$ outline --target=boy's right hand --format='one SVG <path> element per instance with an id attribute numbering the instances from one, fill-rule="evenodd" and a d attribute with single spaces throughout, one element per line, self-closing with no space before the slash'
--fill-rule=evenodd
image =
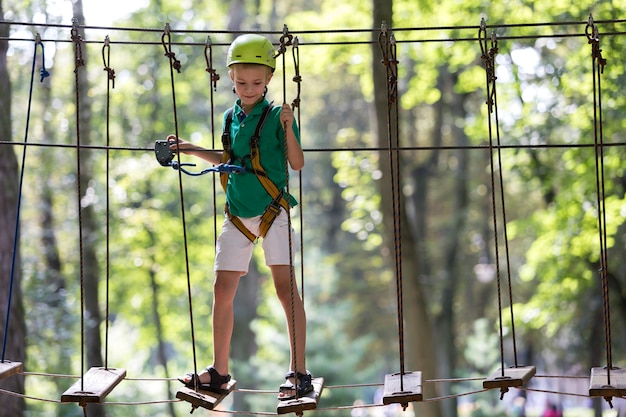
<path id="1" fill-rule="evenodd" d="M 166 139 L 170 144 L 169 147 L 172 152 L 178 152 L 189 155 L 198 157 L 215 165 L 219 164 L 221 160 L 222 152 L 207 149 L 200 146 L 184 140 L 173 135 L 169 135 Z"/>
<path id="2" fill-rule="evenodd" d="M 180 138 L 178 138 L 174 135 L 169 135 L 166 140 L 170 143 L 170 147 L 169 145 L 170 150 L 183 152 L 183 153 L 188 150 L 193 150 L 194 146 L 190 143 Z"/>

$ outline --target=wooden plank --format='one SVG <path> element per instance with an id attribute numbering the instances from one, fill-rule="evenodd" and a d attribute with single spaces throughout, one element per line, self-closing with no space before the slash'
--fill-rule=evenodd
<path id="1" fill-rule="evenodd" d="M 196 390 L 186 387 L 181 388 L 177 391 L 176 398 L 189 402 L 192 407 L 192 414 L 197 408 L 202 407 L 208 410 L 213 410 L 235 387 L 237 382 L 232 378 L 228 383 L 227 388 L 228 392 L 224 394 L 221 394 L 209 391 L 201 390 Z"/>
<path id="2" fill-rule="evenodd" d="M 6 360 L 0 363 L 0 380 L 8 377 L 23 372 L 23 367 L 22 363 L 18 362 L 13 362 Z"/>
<path id="3" fill-rule="evenodd" d="M 415 402 L 422 401 L 422 376 L 421 372 L 417 371 L 416 372 L 412 372 L 389 374 L 385 376 L 383 399 L 383 404 L 401 404 L 406 405 L 410 402 Z"/>
<path id="4" fill-rule="evenodd" d="M 316 409 L 323 389 L 324 379 L 321 377 L 311 379 L 314 390 L 306 395 L 295 399 L 279 401 L 277 408 L 277 414 L 286 414 L 291 413 L 302 414 L 303 411 L 312 410 Z"/>
<path id="5" fill-rule="evenodd" d="M 522 387 L 535 375 L 536 369 L 534 366 L 526 366 L 522 367 L 512 367 L 504 369 L 504 376 L 501 367 L 490 377 L 483 381 L 483 388 L 488 389 L 498 388 L 503 389 L 511 387 Z"/>
<path id="6" fill-rule="evenodd" d="M 100 403 L 126 375 L 126 371 L 123 369 L 94 367 L 89 369 L 85 375 L 61 395 L 61 403 L 76 402 L 80 404 L 91 403 Z"/>
<path id="7" fill-rule="evenodd" d="M 589 393 L 590 396 L 612 397 L 621 397 L 626 396 L 626 369 L 622 369 L 614 367 L 609 372 L 607 367 L 597 367 L 591 369 L 591 375 Z"/>

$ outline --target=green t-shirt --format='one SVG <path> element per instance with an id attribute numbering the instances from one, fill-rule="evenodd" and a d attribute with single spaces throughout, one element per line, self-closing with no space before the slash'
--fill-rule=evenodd
<path id="1" fill-rule="evenodd" d="M 284 143 L 284 131 L 279 118 L 281 107 L 276 105 L 268 114 L 260 136 L 259 145 L 260 162 L 269 177 L 279 190 L 286 188 L 288 177 L 285 166 L 286 162 Z M 230 174 L 226 191 L 230 214 L 240 217 L 251 217 L 262 215 L 267 207 L 272 201 L 271 197 L 253 173 L 247 172 L 239 174 Z M 254 109 L 241 120 L 244 114 L 239 101 L 235 102 L 230 133 L 231 137 L 231 144 L 234 157 L 232 164 L 251 168 L 249 143 L 259 121 L 262 112 L 270 103 L 265 99 L 256 105 Z M 299 143 L 300 137 L 296 122 L 294 120 L 293 129 Z M 294 207 L 297 203 L 295 198 L 290 195 L 290 205 Z M 225 124 L 227 112 L 225 111 L 223 120 Z"/>

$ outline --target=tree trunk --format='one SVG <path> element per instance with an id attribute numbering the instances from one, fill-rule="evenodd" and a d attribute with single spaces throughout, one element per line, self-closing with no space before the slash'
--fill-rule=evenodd
<path id="1" fill-rule="evenodd" d="M 12 146 L 0 146 L 0 187 L 3 191 L 0 195 L 0 228 L 3 232 L 0 237 L 0 337 L 3 343 L 2 348 L 4 355 L 0 360 L 25 363 L 25 328 L 21 289 L 21 274 L 19 250 L 19 245 L 14 245 L 16 239 L 20 238 L 13 233 L 16 228 L 18 196 L 18 162 Z M 0 25 L 0 109 L 0 140 L 11 141 L 11 88 L 7 60 L 9 25 Z M 24 399 L 2 394 L 0 412 L 0 417 L 16 417 L 23 416 L 25 408 Z M 0 381 L 0 389 L 24 394 L 24 377 L 20 375 L 15 375 Z M 4 11 L 0 0 L 0 16 L 4 18 Z"/>
<path id="2" fill-rule="evenodd" d="M 41 188 L 40 213 L 39 220 L 41 235 L 41 246 L 43 250 L 45 275 L 44 280 L 46 290 L 44 298 L 55 327 L 66 330 L 68 326 L 72 325 L 76 322 L 68 317 L 73 313 L 68 310 L 67 301 L 66 280 L 61 271 L 62 264 L 55 229 L 54 192 L 53 185 L 48 181 L 41 181 Z M 55 340 L 49 342 L 54 343 L 55 352 L 51 355 L 48 366 L 42 371 L 57 374 L 71 374 L 71 354 L 72 331 L 68 330 L 55 333 Z M 41 149 L 35 148 L 36 156 L 41 162 L 42 178 L 51 178 L 58 164 L 55 154 L 48 149 Z M 51 84 L 47 79 L 41 86 L 41 108 L 51 108 Z M 43 135 L 52 143 L 56 143 L 56 130 L 51 123 L 42 123 Z M 53 380 L 59 393 L 64 391 L 67 387 L 67 382 L 57 378 Z M 58 417 L 64 415 L 67 410 L 60 406 L 57 410 Z"/>
<path id="3" fill-rule="evenodd" d="M 468 152 L 461 149 L 456 151 L 458 163 L 454 176 L 451 213 L 452 220 L 449 230 L 448 238 L 443 248 L 444 254 L 444 265 L 448 267 L 447 278 L 443 286 L 442 305 L 441 311 L 436 320 L 436 326 L 438 330 L 434 336 L 437 343 L 437 351 L 442 353 L 439 358 L 439 377 L 452 376 L 456 369 L 457 349 L 454 342 L 455 338 L 455 321 L 454 304 L 459 295 L 457 291 L 467 270 L 467 266 L 461 266 L 462 261 L 459 257 L 459 237 L 466 222 L 469 202 L 468 187 Z M 454 92 L 456 77 L 448 71 L 448 67 L 442 66 L 439 70 L 438 85 L 443 94 L 437 112 L 444 115 L 444 108 L 451 112 L 449 117 L 453 120 L 464 117 L 464 97 Z M 463 147 L 468 145 L 468 140 L 462 129 L 451 123 L 454 142 L 458 146 Z M 453 417 L 457 416 L 457 401 L 446 401 L 441 403 L 446 416 Z M 450 384 L 443 384 L 440 389 L 439 395 L 448 396 L 453 394 Z M 433 134 L 441 135 L 441 124 Z"/>
<path id="4" fill-rule="evenodd" d="M 246 8 L 243 0 L 235 0 L 231 2 L 228 12 L 228 18 L 227 31 L 241 31 L 242 26 L 247 17 Z"/>
<path id="5" fill-rule="evenodd" d="M 89 150 L 79 149 L 80 174 L 79 181 L 80 191 L 78 208 L 81 212 L 82 241 L 80 242 L 82 255 L 81 270 L 81 280 L 83 280 L 84 298 L 84 325 L 87 364 L 88 368 L 103 366 L 102 353 L 102 349 L 100 333 L 101 317 L 98 286 L 100 270 L 96 254 L 97 236 L 97 227 L 93 205 L 86 197 L 89 188 L 93 180 L 93 163 Z M 77 120 L 77 139 L 82 147 L 91 144 L 91 100 L 88 93 L 89 86 L 86 69 L 87 65 L 87 56 L 86 45 L 79 43 L 77 50 L 76 80 Z M 82 0 L 73 0 L 73 15 L 79 25 L 77 32 L 81 39 L 85 40 L 85 32 L 83 27 L 85 23 L 83 12 Z M 90 407 L 90 416 L 95 417 L 105 416 L 104 408 L 99 406 Z M 83 62 L 82 66 L 78 64 L 80 58 Z"/>
<path id="6" fill-rule="evenodd" d="M 259 295 L 262 279 L 257 263 L 252 259 L 248 274 L 240 280 L 234 304 L 234 309 L 235 319 L 232 339 L 231 354 L 232 360 L 235 365 L 236 374 L 233 378 L 243 381 L 259 381 L 254 376 L 258 373 L 250 362 L 250 358 L 255 357 L 258 349 L 255 335 L 251 327 L 251 323 L 257 318 L 257 312 Z M 250 402 L 245 400 L 245 396 L 239 395 L 235 395 L 233 399 L 233 410 L 251 411 L 250 406 Z M 255 383 L 250 388 L 254 389 L 259 388 Z M 285 370 L 288 370 L 288 363 Z"/>
<path id="7" fill-rule="evenodd" d="M 405 371 L 421 371 L 423 379 L 433 379 L 436 375 L 436 363 L 430 321 L 419 278 L 420 274 L 417 244 L 410 231 L 404 199 L 401 192 L 396 193 L 400 203 L 392 202 L 391 185 L 391 164 L 389 156 L 384 151 L 380 158 L 380 166 L 383 176 L 381 182 L 381 197 L 384 222 L 387 233 L 387 242 L 394 242 L 397 232 L 401 232 L 399 237 L 401 252 L 400 262 L 402 269 L 399 279 L 402 285 L 403 315 L 405 320 L 397 326 L 404 326 L 404 359 L 406 364 Z M 388 120 L 388 105 L 386 68 L 381 64 L 382 57 L 377 38 L 378 34 L 374 32 L 373 58 L 374 102 L 375 115 L 371 118 L 378 148 L 389 146 L 389 136 L 395 138 L 395 114 Z M 392 0 L 373 0 L 373 26 L 379 28 L 384 20 L 391 31 L 393 21 Z M 437 417 L 441 415 L 440 408 L 436 402 L 414 403 L 420 415 L 426 417 Z M 393 223 L 392 204 L 399 204 L 399 231 Z M 423 394 L 425 398 L 432 397 L 433 393 L 428 384 L 424 384 Z M 393 248 L 389 248 L 391 256 L 395 256 Z M 394 163 L 401 165 L 398 159 Z"/>
<path id="8" fill-rule="evenodd" d="M 588 303 L 588 315 L 594 319 L 589 321 L 590 325 L 590 334 L 588 338 L 589 359 L 591 365 L 586 368 L 588 369 L 595 367 L 603 367 L 608 366 L 604 349 L 606 345 L 603 342 L 605 338 L 603 319 L 603 304 L 601 298 L 596 296 L 602 292 L 600 282 L 599 276 L 594 276 L 594 283 L 589 290 L 593 295 L 586 298 L 593 301 Z M 604 400 L 598 397 L 594 397 L 592 403 L 595 417 L 602 417 L 602 403 Z"/>
<path id="9" fill-rule="evenodd" d="M 156 279 L 156 274 L 153 267 L 151 268 L 149 273 L 152 292 L 152 315 L 154 323 L 157 340 L 157 351 L 156 356 L 159 364 L 163 367 L 164 373 L 167 377 L 169 374 L 167 363 L 167 359 L 166 346 L 161 318 L 159 311 L 159 299 L 160 287 Z M 149 236 L 152 247 L 156 247 L 156 240 L 150 227 L 147 225 L 146 230 Z M 172 417 L 176 417 L 176 410 L 173 403 L 168 403 L 167 408 L 169 413 Z M 166 385 L 166 392 L 169 398 L 171 391 L 171 383 L 169 379 L 165 381 Z M 156 260 L 154 258 L 154 251 L 150 255 L 152 258 L 152 264 L 157 264 Z M 147 196 L 148 200 L 153 196 Z"/>

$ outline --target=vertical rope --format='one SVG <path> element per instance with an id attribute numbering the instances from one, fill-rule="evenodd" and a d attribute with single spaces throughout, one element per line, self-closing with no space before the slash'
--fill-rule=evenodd
<path id="1" fill-rule="evenodd" d="M 498 232 L 498 220 L 497 215 L 495 169 L 493 136 L 492 119 L 491 115 L 494 114 L 496 145 L 496 158 L 498 165 L 498 182 L 500 193 L 500 202 L 502 213 L 502 223 L 505 252 L 505 260 L 507 273 L 509 304 L 511 322 L 514 366 L 518 367 L 514 312 L 513 307 L 512 285 L 508 239 L 502 163 L 496 88 L 495 57 L 498 52 L 498 44 L 496 34 L 492 33 L 490 46 L 487 38 L 485 18 L 482 18 L 478 36 L 482 52 L 481 59 L 485 61 L 488 114 L 489 148 L 491 157 L 490 172 L 494 239 L 497 285 L 499 335 L 501 370 L 501 376 L 505 377 L 503 318 L 502 297 Z M 502 395 L 509 390 L 504 386 L 501 390 Z"/>
<path id="2" fill-rule="evenodd" d="M 84 276 L 83 242 L 82 219 L 82 207 L 81 200 L 82 196 L 81 177 L 81 165 L 80 118 L 79 79 L 79 68 L 85 65 L 82 55 L 82 39 L 78 32 L 78 18 L 72 18 L 73 26 L 71 30 L 71 39 L 74 45 L 75 61 L 75 93 L 76 115 L 76 159 L 77 181 L 77 200 L 78 218 L 79 240 L 80 287 L 81 313 L 81 375 L 85 375 L 85 299 Z M 81 378 L 81 391 L 84 391 L 84 378 Z"/>
<path id="3" fill-rule="evenodd" d="M 212 148 L 215 149 L 215 127 L 214 104 L 214 93 L 217 88 L 217 82 L 220 78 L 213 66 L 213 55 L 212 42 L 210 36 L 207 36 L 204 52 L 206 65 L 205 71 L 209 73 L 211 85 L 210 92 L 210 110 L 211 138 Z M 215 203 L 217 196 L 217 180 L 215 175 L 212 176 L 213 206 L 213 225 L 214 249 L 216 246 L 218 233 L 217 230 L 218 227 L 217 222 L 217 206 Z"/>
<path id="4" fill-rule="evenodd" d="M 495 177 L 493 155 L 493 137 L 491 116 L 494 104 L 493 97 L 495 90 L 491 91 L 495 81 L 495 75 L 493 51 L 488 49 L 488 38 L 486 32 L 486 22 L 482 18 L 479 33 L 479 40 L 482 52 L 481 59 L 485 61 L 487 98 L 488 114 L 489 150 L 491 158 L 490 169 L 491 190 L 492 202 L 492 225 L 494 232 L 494 238 L 497 290 L 499 329 L 499 340 L 501 367 L 501 375 L 504 376 L 504 355 L 503 338 L 501 288 L 499 244 L 497 229 L 497 216 L 495 190 Z"/>
<path id="5" fill-rule="evenodd" d="M 510 315 L 511 325 L 512 344 L 514 360 L 514 366 L 518 368 L 517 348 L 516 343 L 515 324 L 513 308 L 512 283 L 511 274 L 507 220 L 504 189 L 500 134 L 496 87 L 495 64 L 495 56 L 498 51 L 498 45 L 496 35 L 492 33 L 492 46 L 491 50 L 492 68 L 492 81 L 493 87 L 492 94 L 497 147 L 498 173 L 498 177 L 500 193 L 500 202 L 502 213 L 502 223 L 506 265 Z"/>
<path id="6" fill-rule="evenodd" d="M 106 307 L 105 332 L 105 355 L 104 368 L 108 370 L 108 353 L 109 321 L 110 317 L 109 310 L 110 265 L 110 200 L 109 196 L 110 182 L 110 99 L 110 89 L 114 87 L 115 71 L 109 67 L 110 57 L 110 40 L 108 34 L 105 38 L 102 50 L 102 56 L 104 65 L 104 69 L 107 73 L 106 111 L 106 203 L 106 294 L 105 309 Z"/>
<path id="7" fill-rule="evenodd" d="M 602 126 L 601 83 L 601 75 L 607 62 L 602 55 L 600 47 L 599 32 L 590 14 L 585 31 L 587 38 L 592 50 L 591 56 L 592 62 L 594 105 L 593 115 L 594 129 L 594 142 L 596 177 L 596 194 L 598 210 L 598 229 L 600 249 L 600 268 L 605 334 L 605 343 L 607 366 L 607 385 L 611 385 L 612 351 L 608 279 L 607 242 L 605 201 L 604 158 L 604 148 Z"/>
<path id="8" fill-rule="evenodd" d="M 13 250 L 11 265 L 10 281 L 8 291 L 7 309 L 3 341 L 2 353 L 0 362 L 4 362 L 6 352 L 9 329 L 11 306 L 15 276 L 15 270 L 18 247 L 19 229 L 21 206 L 21 201 L 26 158 L 26 146 L 24 146 L 21 160 L 20 177 L 18 188 L 15 227 L 14 231 Z M 33 90 L 35 67 L 37 55 L 37 48 L 40 44 L 42 52 L 42 69 L 40 70 L 41 82 L 43 82 L 44 78 L 50 75 L 45 68 L 45 62 L 44 47 L 39 33 L 37 33 L 34 45 L 30 84 L 26 120 L 24 139 L 25 145 L 28 141 L 28 138 Z"/>
<path id="9" fill-rule="evenodd" d="M 299 371 L 297 368 L 298 359 L 297 352 L 297 330 L 295 314 L 295 297 L 296 295 L 295 274 L 293 262 L 292 234 L 291 232 L 292 228 L 291 215 L 288 209 L 286 211 L 288 222 L 287 232 L 288 236 L 289 264 L 290 295 L 291 299 L 291 332 L 292 336 L 291 345 L 294 372 L 296 376 L 294 383 L 296 390 L 296 398 L 298 398 L 298 388 L 297 390 L 298 380 L 297 375 Z M 286 104 L 286 53 L 287 47 L 292 45 L 293 36 L 289 32 L 287 25 L 283 26 L 283 33 L 280 39 L 279 50 L 276 57 L 282 56 L 282 72 L 283 104 Z M 286 121 L 283 126 L 284 140 L 284 150 L 286 187 L 287 199 L 290 194 L 289 185 L 289 170 L 288 149 L 286 137 L 287 126 Z M 306 372 L 304 369 L 302 373 Z"/>
<path id="10" fill-rule="evenodd" d="M 181 207 L 181 214 L 183 233 L 184 248 L 188 298 L 190 322 L 190 327 L 192 343 L 192 349 L 194 368 L 194 374 L 197 374 L 197 361 L 195 335 L 193 315 L 191 283 L 190 276 L 186 226 L 184 196 L 182 180 L 182 172 L 178 169 L 179 191 Z M 181 63 L 176 59 L 175 54 L 171 49 L 171 35 L 169 23 L 166 23 L 161 39 L 164 50 L 164 54 L 169 60 L 173 110 L 175 133 L 175 137 L 179 136 L 175 86 L 174 71 L 181 72 Z M 178 166 L 180 166 L 180 153 L 178 150 L 178 141 L 176 141 Z M 194 378 L 194 389 L 198 390 L 199 378 Z"/>
<path id="11" fill-rule="evenodd" d="M 403 300 L 402 264 L 401 229 L 400 172 L 399 135 L 398 123 L 399 119 L 397 98 L 397 66 L 396 43 L 395 36 L 388 29 L 384 21 L 378 39 L 383 57 L 382 61 L 386 69 L 388 109 L 387 110 L 390 174 L 392 201 L 392 210 L 394 241 L 394 263 L 396 284 L 398 332 L 399 341 L 400 379 L 400 391 L 404 391 L 403 382 L 405 371 L 404 335 Z"/>
<path id="12" fill-rule="evenodd" d="M 297 108 L 297 125 L 301 127 L 301 97 L 301 86 L 302 78 L 300 74 L 299 41 L 297 36 L 294 36 L 292 44 L 292 53 L 294 65 L 294 75 L 293 80 L 296 84 L 297 93 L 291 105 L 294 112 Z M 305 289 L 304 284 L 304 248 L 303 205 L 302 182 L 302 169 L 298 173 L 299 195 L 298 199 L 300 206 L 299 214 L 300 236 L 299 245 L 300 243 L 300 270 L 301 286 L 300 290 L 303 304 L 304 302 Z M 302 142 L 302 132 L 300 132 L 300 137 Z"/>
<path id="13" fill-rule="evenodd" d="M 482 18 L 478 36 L 482 52 L 481 59 L 485 61 L 489 136 L 489 148 L 491 157 L 490 172 L 492 203 L 492 210 L 494 237 L 498 301 L 498 312 L 500 343 L 501 377 L 505 376 L 503 323 L 502 316 L 502 291 L 501 284 L 497 210 L 495 181 L 494 152 L 492 120 L 491 113 L 495 118 L 495 130 L 497 153 L 498 175 L 500 194 L 500 201 L 503 219 L 503 229 L 505 249 L 505 257 L 508 281 L 508 286 L 514 357 L 514 366 L 518 367 L 516 341 L 514 323 L 512 292 L 509 257 L 508 240 L 503 178 L 500 140 L 497 102 L 495 66 L 495 57 L 498 51 L 497 36 L 492 32 L 490 48 L 486 31 L 486 22 Z M 502 388 L 503 394 L 508 388 Z"/>

